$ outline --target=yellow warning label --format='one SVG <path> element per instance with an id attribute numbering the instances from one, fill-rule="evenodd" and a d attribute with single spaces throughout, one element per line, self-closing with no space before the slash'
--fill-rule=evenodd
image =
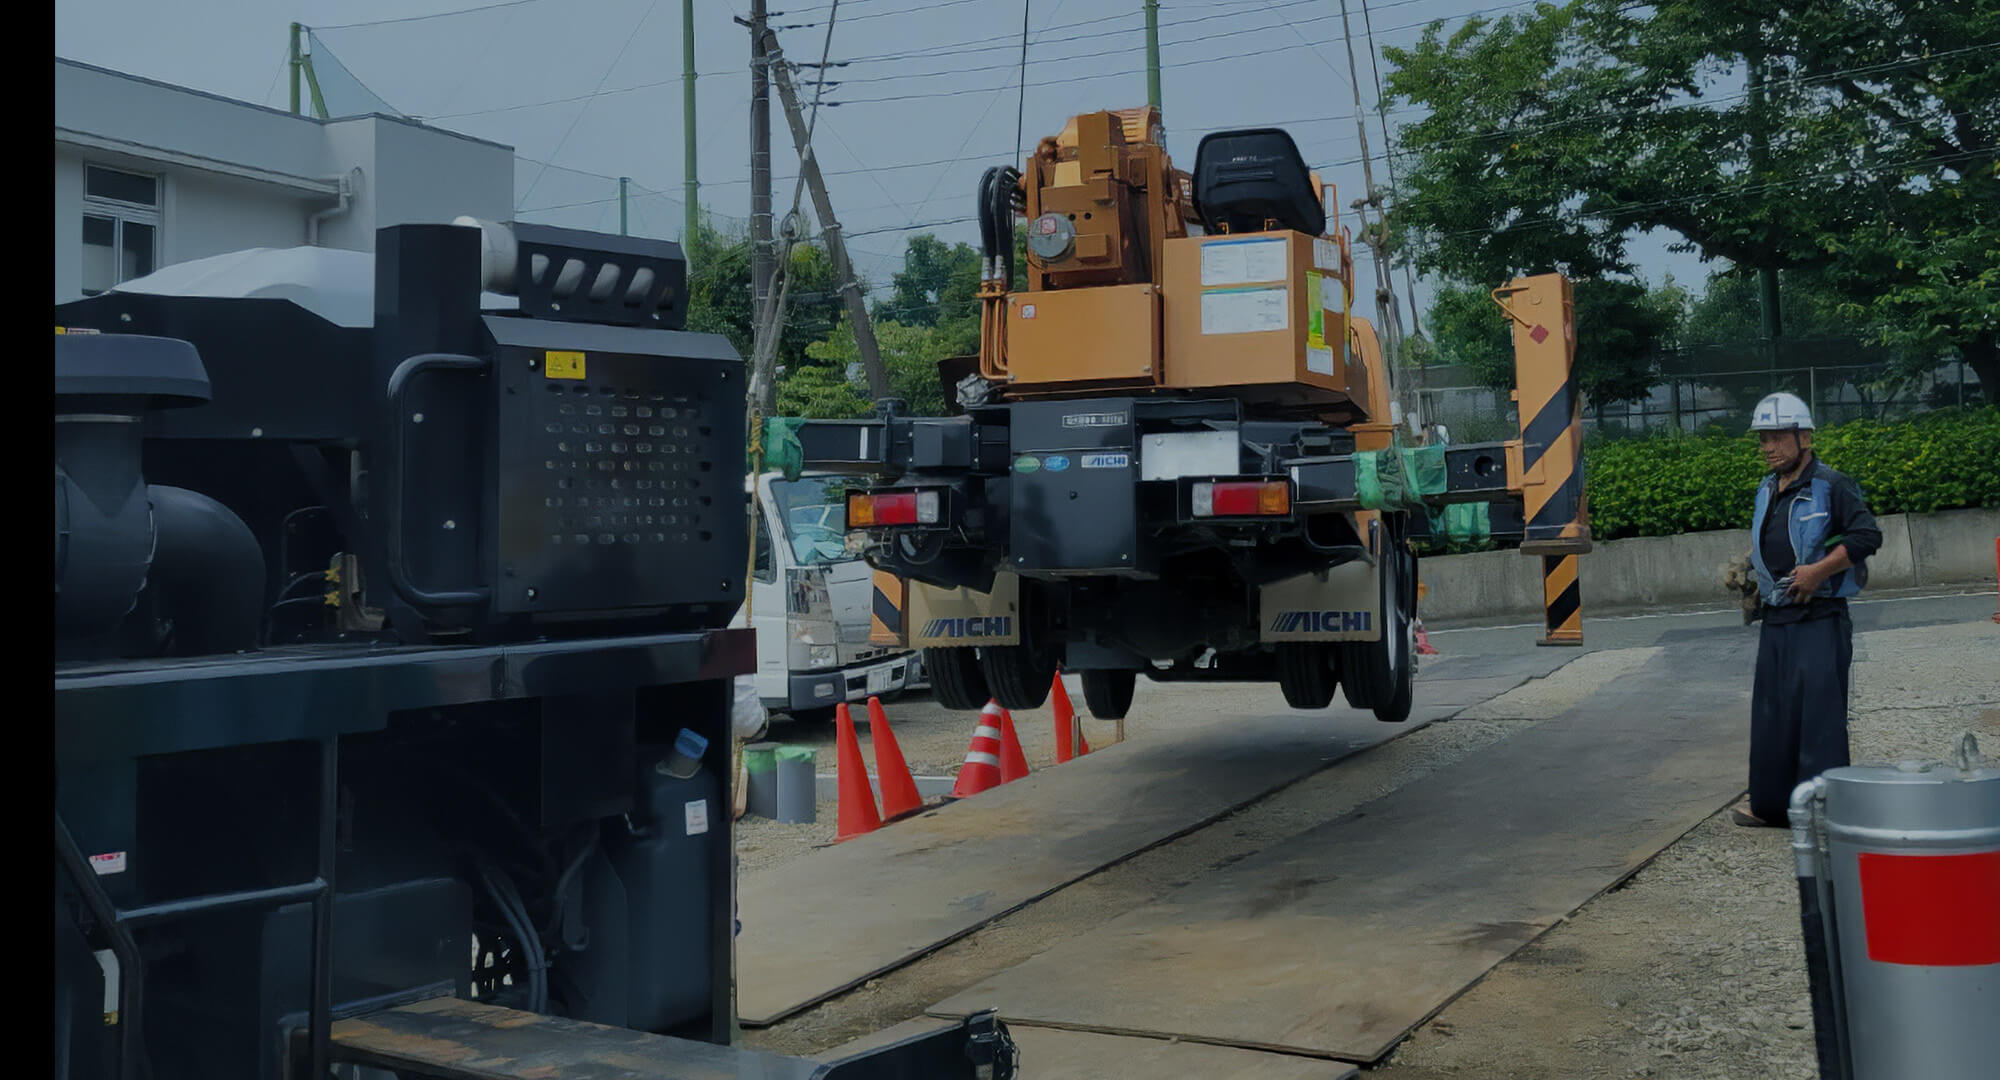
<path id="1" fill-rule="evenodd" d="M 60 326 L 56 326 L 54 332 L 58 335 L 67 335 L 71 334 L 84 335 L 95 335 L 101 332 L 92 328 L 67 328 Z"/>
<path id="2" fill-rule="evenodd" d="M 586 378 L 585 352 L 547 351 L 545 355 L 545 377 L 549 379 L 559 379 L 582 380 Z"/>

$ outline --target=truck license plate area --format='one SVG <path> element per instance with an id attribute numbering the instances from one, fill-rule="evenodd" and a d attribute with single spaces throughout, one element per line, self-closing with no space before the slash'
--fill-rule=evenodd
<path id="1" fill-rule="evenodd" d="M 1141 479 L 1145 481 L 1176 480 L 1192 476 L 1233 476 L 1240 472 L 1238 434 L 1234 431 L 1197 431 L 1145 435 L 1141 442 Z"/>

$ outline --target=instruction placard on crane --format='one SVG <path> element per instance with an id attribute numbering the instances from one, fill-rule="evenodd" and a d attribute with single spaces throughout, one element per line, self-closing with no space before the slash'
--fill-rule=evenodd
<path id="1" fill-rule="evenodd" d="M 1288 246 L 1284 238 L 1220 240 L 1205 243 L 1201 249 L 1201 284 L 1205 287 L 1284 281 L 1289 277 Z"/>
<path id="2" fill-rule="evenodd" d="M 1282 330 L 1288 327 L 1288 288 L 1281 286 L 1273 288 L 1221 289 L 1203 292 L 1201 296 L 1202 334 L 1230 334 Z"/>

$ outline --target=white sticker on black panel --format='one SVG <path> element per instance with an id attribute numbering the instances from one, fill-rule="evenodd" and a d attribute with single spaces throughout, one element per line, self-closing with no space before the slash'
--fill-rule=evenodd
<path id="1" fill-rule="evenodd" d="M 707 833 L 709 826 L 707 801 L 704 799 L 688 801 L 684 806 L 686 835 L 695 835 Z"/>

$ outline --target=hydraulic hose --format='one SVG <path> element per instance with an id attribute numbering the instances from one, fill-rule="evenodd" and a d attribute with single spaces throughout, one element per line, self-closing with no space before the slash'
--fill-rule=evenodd
<path id="1" fill-rule="evenodd" d="M 995 166 L 984 171 L 979 182 L 977 202 L 977 218 L 980 231 L 982 250 L 982 278 L 990 277 L 995 272 L 996 244 L 996 230 L 992 212 L 992 191 L 1001 167 Z"/>

